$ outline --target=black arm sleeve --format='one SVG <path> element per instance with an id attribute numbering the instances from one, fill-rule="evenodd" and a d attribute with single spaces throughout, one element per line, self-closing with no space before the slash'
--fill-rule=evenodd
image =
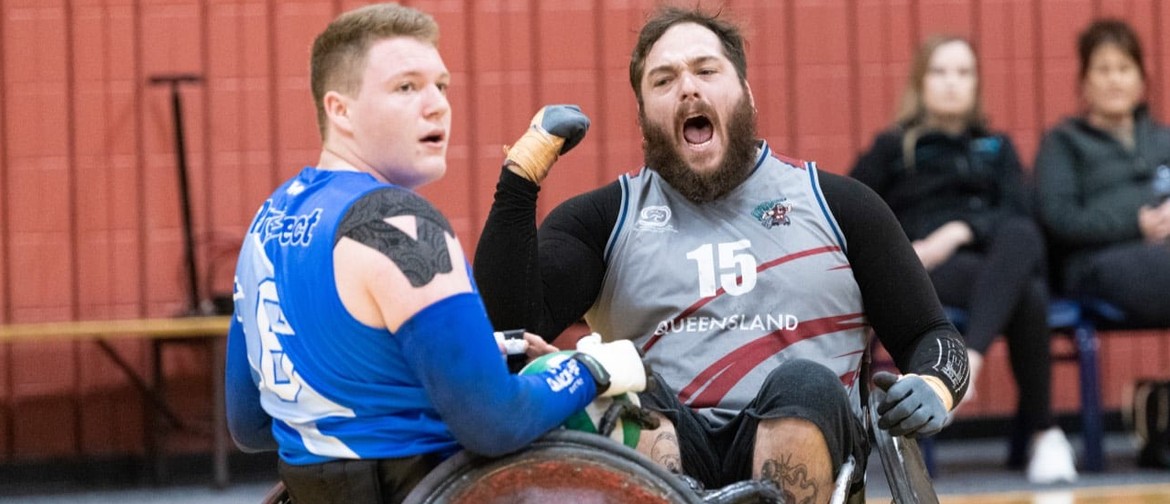
<path id="1" fill-rule="evenodd" d="M 861 291 L 866 314 L 877 336 L 902 371 L 938 377 L 951 389 L 956 406 L 966 391 L 968 379 L 967 356 L 962 338 L 944 314 L 932 284 L 901 227 L 888 207 L 871 189 L 852 179 L 820 171 L 819 180 L 826 200 L 846 240 L 848 258 Z"/>
<path id="2" fill-rule="evenodd" d="M 553 210 L 536 232 L 536 203 L 539 186 L 503 168 L 492 206 L 475 254 L 475 276 L 494 326 L 498 328 L 522 328 L 551 340 L 583 316 L 595 301 L 605 275 L 604 249 L 617 219 L 621 202 L 621 190 L 617 182 L 572 198 Z"/>

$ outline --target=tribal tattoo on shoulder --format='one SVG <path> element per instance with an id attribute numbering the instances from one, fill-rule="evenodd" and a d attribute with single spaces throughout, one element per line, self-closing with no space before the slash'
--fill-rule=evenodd
<path id="1" fill-rule="evenodd" d="M 439 212 L 424 199 L 406 189 L 388 188 L 374 191 L 354 202 L 340 223 L 334 238 L 334 246 L 344 236 L 377 250 L 395 263 L 414 287 L 426 286 L 437 274 L 452 272 L 452 265 L 446 239 L 447 234 L 453 234 L 450 224 Z M 384 219 L 399 216 L 414 216 L 417 224 L 417 239 L 388 223 Z"/>
<path id="2" fill-rule="evenodd" d="M 805 464 L 793 463 L 791 453 L 778 459 L 774 458 L 765 461 L 761 469 L 761 479 L 770 480 L 780 487 L 785 497 L 785 502 L 803 504 L 810 504 L 818 502 L 819 489 L 817 483 L 813 481 Z"/>

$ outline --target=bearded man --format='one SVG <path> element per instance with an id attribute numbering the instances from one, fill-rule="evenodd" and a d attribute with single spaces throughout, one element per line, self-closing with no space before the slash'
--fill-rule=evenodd
<path id="1" fill-rule="evenodd" d="M 660 420 L 660 428 L 642 433 L 637 449 L 658 463 L 713 488 L 750 478 L 776 481 L 791 502 L 828 502 L 837 473 L 850 454 L 862 465 L 869 450 L 861 425 L 859 388 L 868 386 L 858 373 L 874 332 L 906 375 L 875 377 L 889 391 L 879 425 L 894 435 L 928 435 L 940 430 L 967 388 L 968 372 L 964 342 L 944 315 L 928 277 L 889 208 L 871 190 L 851 179 L 817 170 L 815 164 L 781 156 L 755 136 L 756 108 L 747 78 L 743 39 L 736 25 L 700 11 L 664 7 L 642 27 L 630 64 L 630 79 L 639 107 L 645 166 L 601 188 L 572 198 L 556 208 L 536 232 L 536 204 L 539 187 L 559 154 L 581 141 L 589 121 L 575 106 L 548 106 L 539 111 L 531 127 L 509 150 L 475 260 L 476 275 L 492 320 L 498 327 L 523 327 L 551 339 L 582 317 L 608 341 L 628 339 L 639 345 L 661 385 L 640 395 L 642 403 Z"/>

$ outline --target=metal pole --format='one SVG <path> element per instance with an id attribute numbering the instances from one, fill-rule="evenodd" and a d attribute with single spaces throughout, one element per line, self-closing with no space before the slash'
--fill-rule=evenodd
<path id="1" fill-rule="evenodd" d="M 157 75 L 149 78 L 150 85 L 169 85 L 170 89 L 174 130 L 176 161 L 178 175 L 180 206 L 186 263 L 186 273 L 188 284 L 188 314 L 200 314 L 200 299 L 196 269 L 197 263 L 193 235 L 189 186 L 181 98 L 179 90 L 181 84 L 185 82 L 194 83 L 202 83 L 202 77 L 194 74 L 176 74 L 174 75 Z"/>

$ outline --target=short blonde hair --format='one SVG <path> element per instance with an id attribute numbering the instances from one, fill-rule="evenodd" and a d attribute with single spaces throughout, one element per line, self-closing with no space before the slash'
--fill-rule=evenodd
<path id="1" fill-rule="evenodd" d="M 437 46 L 439 35 L 438 25 L 431 16 L 421 11 L 394 3 L 381 3 L 366 6 L 345 12 L 329 24 L 313 43 L 310 63 L 311 75 L 311 89 L 316 107 L 319 130 L 323 139 L 326 133 L 327 118 L 323 101 L 326 93 L 332 89 L 350 96 L 360 91 L 362 73 L 364 72 L 369 48 L 374 42 L 395 37 L 409 37 Z"/>

